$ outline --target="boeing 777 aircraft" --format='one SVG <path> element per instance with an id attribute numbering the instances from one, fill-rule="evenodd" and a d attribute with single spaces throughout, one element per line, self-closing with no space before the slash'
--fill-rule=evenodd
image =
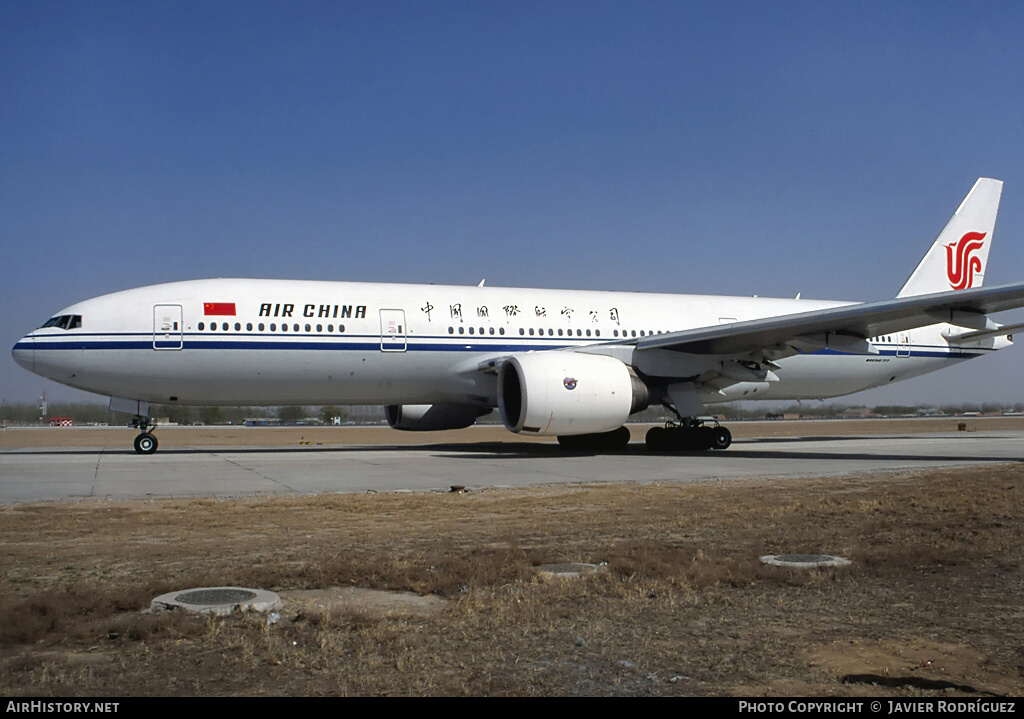
<path id="1" fill-rule="evenodd" d="M 140 454 L 157 451 L 149 404 L 230 405 L 383 404 L 391 427 L 407 431 L 465 428 L 496 407 L 510 432 L 557 437 L 564 446 L 611 449 L 628 443 L 627 417 L 657 403 L 672 411 L 679 421 L 649 431 L 646 444 L 654 450 L 726 449 L 732 441 L 727 428 L 701 420 L 708 404 L 737 400 L 835 397 L 910 378 L 1012 345 L 1012 332 L 1024 325 L 1000 326 L 988 314 L 1024 306 L 1024 282 L 982 288 L 1003 182 L 981 178 L 894 299 L 866 303 L 808 300 L 485 287 L 239 279 L 210 279 L 163 284 L 109 294 L 66 307 L 15 344 L 12 356 L 25 369 L 73 387 L 109 396 L 111 409 L 129 412 L 140 431 L 133 444 Z"/>

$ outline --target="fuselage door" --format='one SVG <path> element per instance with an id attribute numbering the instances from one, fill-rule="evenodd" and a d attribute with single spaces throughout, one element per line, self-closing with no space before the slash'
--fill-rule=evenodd
<path id="1" fill-rule="evenodd" d="M 381 309 L 379 312 L 381 328 L 381 351 L 404 352 L 407 347 L 406 326 L 404 309 Z"/>
<path id="2" fill-rule="evenodd" d="M 182 350 L 183 339 L 182 305 L 154 305 L 153 314 L 153 349 L 158 350 Z"/>
<path id="3" fill-rule="evenodd" d="M 909 332 L 902 331 L 897 334 L 898 339 L 897 344 L 897 357 L 909 357 L 911 348 Z"/>

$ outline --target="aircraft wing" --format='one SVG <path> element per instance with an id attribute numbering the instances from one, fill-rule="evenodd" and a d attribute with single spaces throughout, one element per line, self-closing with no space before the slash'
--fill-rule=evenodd
<path id="1" fill-rule="evenodd" d="M 984 315 L 1024 306 L 1024 282 L 906 297 L 875 302 L 853 304 L 799 313 L 672 332 L 630 341 L 638 350 L 665 349 L 693 354 L 732 355 L 779 347 L 805 339 L 812 344 L 823 342 L 822 338 L 832 337 L 840 343 L 845 339 L 856 341 L 879 335 L 945 322 L 977 330 L 988 330 L 996 326 Z"/>

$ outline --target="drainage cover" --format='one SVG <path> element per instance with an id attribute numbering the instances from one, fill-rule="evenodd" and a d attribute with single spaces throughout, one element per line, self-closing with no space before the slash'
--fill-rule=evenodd
<path id="1" fill-rule="evenodd" d="M 583 563 L 561 563 L 557 564 L 540 565 L 536 567 L 537 571 L 545 575 L 571 578 L 593 573 L 600 571 L 602 565 Z"/>
<path id="2" fill-rule="evenodd" d="M 151 610 L 174 609 L 179 608 L 201 613 L 220 615 L 230 614 L 236 610 L 245 611 L 267 611 L 279 605 L 280 599 L 277 594 L 263 590 L 238 587 L 206 587 L 168 593 L 151 600 Z"/>
<path id="3" fill-rule="evenodd" d="M 796 568 L 837 567 L 852 564 L 849 560 L 831 555 L 813 554 L 790 554 L 788 555 L 767 555 L 760 558 L 762 563 L 777 566 Z"/>

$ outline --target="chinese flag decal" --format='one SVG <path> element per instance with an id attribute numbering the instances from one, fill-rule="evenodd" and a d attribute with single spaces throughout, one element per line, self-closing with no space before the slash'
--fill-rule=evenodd
<path id="1" fill-rule="evenodd" d="M 236 314 L 235 303 L 215 302 L 206 302 L 204 305 L 204 316 L 235 316 Z"/>

